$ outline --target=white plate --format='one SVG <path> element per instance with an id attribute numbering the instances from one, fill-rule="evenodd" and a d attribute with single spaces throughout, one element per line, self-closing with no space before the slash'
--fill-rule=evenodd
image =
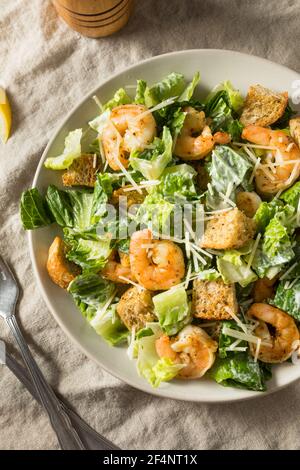
<path id="1" fill-rule="evenodd" d="M 135 84 L 136 79 L 142 78 L 151 84 L 173 71 L 184 73 L 187 80 L 191 79 L 195 71 L 199 70 L 201 74 L 200 94 L 205 94 L 221 81 L 229 80 L 246 95 L 248 85 L 258 83 L 279 91 L 288 90 L 290 98 L 295 91 L 292 84 L 299 79 L 299 74 L 284 67 L 261 58 L 235 52 L 222 50 L 191 50 L 171 53 L 149 59 L 116 74 L 83 99 L 76 108 L 71 111 L 52 138 L 44 152 L 36 172 L 33 185 L 44 191 L 50 183 L 60 184 L 60 176 L 57 172 L 44 169 L 43 162 L 48 157 L 57 155 L 62 151 L 64 139 L 69 131 L 83 126 L 96 115 L 97 109 L 91 97 L 96 94 L 103 103 L 110 98 L 116 89 L 122 86 Z M 145 380 L 138 376 L 134 363 L 127 357 L 125 348 L 113 348 L 108 346 L 92 329 L 84 320 L 74 304 L 71 296 L 54 284 L 49 278 L 45 268 L 48 248 L 58 230 L 55 226 L 29 232 L 30 254 L 36 278 L 47 306 L 61 327 L 83 351 L 89 357 L 98 363 L 107 371 L 136 388 L 159 396 L 190 401 L 205 402 L 225 402 L 247 399 L 264 395 L 262 393 L 223 387 L 208 379 L 192 381 L 175 381 L 163 385 L 157 389 L 152 389 Z M 289 364 L 285 364 L 274 368 L 273 380 L 267 383 L 269 394 L 291 383 L 300 377 L 300 367 Z"/>

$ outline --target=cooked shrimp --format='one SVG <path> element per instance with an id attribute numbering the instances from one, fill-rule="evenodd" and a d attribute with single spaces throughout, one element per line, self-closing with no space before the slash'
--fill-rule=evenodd
<path id="1" fill-rule="evenodd" d="M 140 284 L 145 288 L 149 290 L 166 290 L 179 283 L 182 279 L 185 273 L 185 265 L 182 251 L 174 242 L 167 240 L 158 240 L 152 239 L 152 234 L 149 228 L 133 233 L 130 243 L 130 261 L 132 273 Z"/>
<path id="2" fill-rule="evenodd" d="M 267 304 L 261 303 L 253 303 L 248 311 L 248 316 L 249 316 L 258 320 L 259 324 L 254 331 L 255 335 L 262 339 L 265 342 L 270 343 L 270 345 L 266 344 L 262 344 L 259 351 L 258 358 L 260 361 L 268 363 L 280 363 L 287 360 L 299 346 L 299 331 L 293 318 L 282 310 Z M 250 349 L 253 356 L 255 356 L 256 346 L 251 343 Z"/>
<path id="3" fill-rule="evenodd" d="M 264 171 L 261 166 L 256 170 L 255 177 L 257 191 L 263 195 L 270 195 L 275 194 L 280 190 L 291 186 L 300 174 L 300 150 L 292 138 L 282 131 L 252 125 L 244 128 L 242 134 L 242 138 L 256 144 L 271 147 L 268 156 L 272 170 Z"/>
<path id="4" fill-rule="evenodd" d="M 76 276 L 80 274 L 80 268 L 75 264 L 67 260 L 66 255 L 67 250 L 67 246 L 61 238 L 57 236 L 52 243 L 49 249 L 48 257 L 47 262 L 47 270 L 49 275 L 53 282 L 60 286 L 62 289 L 67 289 L 70 283 L 70 282 L 74 280 Z"/>
<path id="5" fill-rule="evenodd" d="M 257 210 L 262 202 L 261 198 L 254 192 L 240 191 L 242 192 L 237 193 L 236 199 L 236 203 L 239 210 L 242 210 L 247 217 L 253 218 Z"/>
<path id="6" fill-rule="evenodd" d="M 115 250 L 111 255 L 105 266 L 102 270 L 101 273 L 103 277 L 113 282 L 125 284 L 129 284 L 129 281 L 135 282 L 136 280 L 132 273 L 130 263 L 129 256 L 125 253 L 118 251 L 118 256 L 119 254 L 120 261 L 115 260 L 116 254 Z"/>
<path id="7" fill-rule="evenodd" d="M 273 287 L 278 277 L 274 277 L 276 278 L 270 279 L 266 278 L 258 279 L 254 284 L 252 292 L 253 297 L 255 302 L 263 302 L 263 301 L 274 297 L 274 287 Z"/>
<path id="8" fill-rule="evenodd" d="M 128 158 L 132 150 L 144 150 L 153 140 L 156 134 L 156 121 L 151 113 L 143 114 L 148 110 L 145 106 L 133 104 L 128 104 L 116 107 L 112 110 L 107 124 L 103 130 L 101 135 L 101 139 L 106 159 L 110 167 L 116 171 L 120 169 L 120 163 L 127 169 L 129 162 Z"/>
<path id="9" fill-rule="evenodd" d="M 178 372 L 178 377 L 185 379 L 196 379 L 201 377 L 205 374 L 207 370 L 211 368 L 214 362 L 218 344 L 200 327 L 189 325 L 179 332 L 178 337 L 172 338 L 164 335 L 157 339 L 155 344 L 157 353 L 161 358 L 163 357 L 171 359 L 174 362 L 178 364 L 183 364 L 186 366 Z"/>
<path id="10" fill-rule="evenodd" d="M 230 135 L 224 132 L 218 132 L 213 136 L 210 129 L 206 122 L 204 111 L 198 111 L 190 106 L 183 109 L 186 113 L 184 124 L 180 133 L 177 139 L 174 151 L 176 155 L 184 160 L 199 160 L 203 158 L 212 151 L 216 143 L 224 144 L 230 142 Z"/>

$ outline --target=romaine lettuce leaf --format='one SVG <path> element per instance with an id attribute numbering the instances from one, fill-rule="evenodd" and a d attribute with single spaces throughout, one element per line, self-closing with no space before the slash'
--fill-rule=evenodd
<path id="1" fill-rule="evenodd" d="M 94 189 L 93 199 L 91 213 L 91 220 L 92 224 L 98 223 L 101 219 L 107 212 L 107 205 L 110 198 L 113 192 L 113 177 L 108 173 L 97 174 L 97 177 Z"/>
<path id="2" fill-rule="evenodd" d="M 254 362 L 254 359 L 246 352 L 241 352 L 225 358 L 217 358 L 213 367 L 210 372 L 210 376 L 218 383 L 224 386 L 229 386 L 248 389 L 249 390 L 262 391 L 266 390 L 264 371 L 259 362 Z"/>
<path id="3" fill-rule="evenodd" d="M 172 380 L 185 365 L 175 364 L 168 358 L 159 358 L 155 346 L 156 341 L 163 333 L 160 327 L 154 329 L 152 328 L 154 334 L 141 337 L 137 342 L 138 348 L 137 368 L 139 375 L 143 377 L 155 388 L 159 386 L 161 382 Z"/>
<path id="4" fill-rule="evenodd" d="M 219 209 L 229 206 L 219 194 L 221 192 L 226 195 L 229 184 L 232 186 L 232 190 L 229 196 L 231 200 L 235 201 L 235 188 L 243 184 L 248 179 L 247 176 L 251 170 L 252 166 L 243 154 L 234 150 L 227 146 L 220 145 L 215 148 L 212 154 L 212 160 L 208 169 L 211 181 L 211 187 L 212 191 L 208 191 L 207 196 L 207 205 L 213 209 Z"/>
<path id="5" fill-rule="evenodd" d="M 178 100 L 180 102 L 190 101 L 194 93 L 195 89 L 198 84 L 200 80 L 200 73 L 198 72 L 196 72 L 192 80 L 180 96 Z"/>
<path id="6" fill-rule="evenodd" d="M 275 265 L 286 263 L 293 259 L 294 253 L 288 231 L 286 227 L 280 223 L 279 219 L 273 218 L 269 223 L 266 228 L 262 245 L 262 249 L 266 256 L 272 260 L 272 264 Z"/>
<path id="7" fill-rule="evenodd" d="M 172 73 L 162 80 L 162 81 L 155 84 L 151 87 L 147 87 L 144 94 L 145 98 L 145 103 L 148 108 L 150 108 L 167 99 L 171 97 L 179 96 L 183 93 L 185 86 L 185 80 L 183 75 L 178 73 Z"/>
<path id="8" fill-rule="evenodd" d="M 254 219 L 257 225 L 258 230 L 263 232 L 271 220 L 275 215 L 277 212 L 283 209 L 283 203 L 277 199 L 273 199 L 272 201 L 268 202 L 262 202 L 257 210 L 255 214 Z"/>
<path id="9" fill-rule="evenodd" d="M 209 102 L 211 98 L 215 96 L 217 92 L 224 91 L 227 93 L 230 107 L 236 112 L 239 112 L 243 106 L 244 102 L 244 100 L 239 90 L 234 89 L 234 88 L 230 81 L 224 81 L 215 87 L 213 91 L 208 95 L 207 100 Z"/>
<path id="10" fill-rule="evenodd" d="M 147 86 L 147 85 L 146 81 L 142 80 L 137 80 L 137 85 L 135 99 L 135 103 L 143 105 L 145 105 L 145 93 Z"/>
<path id="11" fill-rule="evenodd" d="M 198 275 L 197 279 L 202 280 L 213 281 L 218 279 L 222 276 L 221 275 L 216 269 L 212 268 L 208 269 L 206 269 L 202 271 L 199 272 Z"/>
<path id="12" fill-rule="evenodd" d="M 284 129 L 289 127 L 289 122 L 293 115 L 297 114 L 291 107 L 289 103 L 288 103 L 283 114 L 271 127 L 274 129 Z"/>
<path id="13" fill-rule="evenodd" d="M 177 333 L 187 324 L 191 322 L 191 317 L 190 308 L 187 297 L 186 291 L 183 286 L 177 288 L 171 289 L 161 293 L 153 297 L 154 311 L 164 332 L 169 335 L 173 335 Z"/>
<path id="14" fill-rule="evenodd" d="M 92 210 L 94 198 L 93 193 L 87 190 L 69 190 L 68 193 L 71 203 L 73 209 L 73 213 L 74 227 L 80 231 L 84 231 L 90 228 L 92 224 L 91 220 L 92 214 Z"/>
<path id="15" fill-rule="evenodd" d="M 98 274 L 83 274 L 75 278 L 70 284 L 68 289 L 81 312 L 83 316 L 91 326 L 105 341 L 114 346 L 127 340 L 129 332 L 120 319 L 116 311 L 117 303 L 112 304 L 107 310 L 103 308 L 108 299 L 113 295 L 115 288 L 113 283 L 102 278 Z"/>
<path id="16" fill-rule="evenodd" d="M 297 210 L 299 204 L 300 194 L 300 182 L 296 182 L 294 185 L 285 191 L 280 195 L 280 199 L 282 199 L 287 204 L 294 207 Z"/>
<path id="17" fill-rule="evenodd" d="M 103 112 L 98 116 L 88 123 L 91 128 L 101 135 L 102 132 L 104 128 L 107 124 L 108 120 L 110 116 L 110 111 L 108 108 L 107 110 Z M 98 142 L 98 150 L 97 154 L 99 151 L 99 142 L 98 140 L 95 142 Z"/>
<path id="18" fill-rule="evenodd" d="M 162 195 L 155 193 L 150 193 L 144 200 L 139 208 L 136 216 L 136 220 L 143 226 L 148 227 L 150 222 L 154 232 L 159 232 L 165 229 L 167 222 L 170 221 L 170 217 L 173 211 L 175 206 L 171 203 L 166 200 Z"/>
<path id="19" fill-rule="evenodd" d="M 75 302 L 85 318 L 89 321 L 95 316 L 97 310 L 103 306 L 109 297 L 113 294 L 115 287 L 113 283 L 107 280 L 103 279 L 99 274 L 87 273 L 76 277 L 69 285 L 68 290 L 73 297 Z"/>
<path id="20" fill-rule="evenodd" d="M 226 260 L 226 255 L 225 258 L 221 256 L 217 258 L 217 268 L 220 273 L 225 284 L 239 283 L 243 287 L 244 287 L 258 279 L 256 275 L 239 256 L 235 258 L 234 263 Z"/>
<path id="21" fill-rule="evenodd" d="M 237 140 L 240 136 L 243 127 L 237 118 L 237 113 L 242 103 L 242 99 L 238 91 L 234 90 L 230 82 L 224 82 L 211 93 L 207 96 L 205 107 L 205 112 L 206 116 L 210 117 L 212 121 L 210 126 L 213 133 L 220 130 L 228 132 L 231 134 L 232 140 Z"/>
<path id="22" fill-rule="evenodd" d="M 108 101 L 103 107 L 104 111 L 107 110 L 111 110 L 116 107 L 120 105 L 130 104 L 133 100 L 129 97 L 124 88 L 119 88 L 115 93 L 111 100 Z"/>
<path id="23" fill-rule="evenodd" d="M 65 139 L 65 146 L 62 154 L 56 157 L 51 157 L 47 158 L 44 164 L 46 168 L 56 170 L 60 170 L 67 169 L 73 162 L 77 158 L 81 157 L 81 147 L 82 129 L 77 129 L 70 132 Z"/>
<path id="24" fill-rule="evenodd" d="M 289 314 L 293 317 L 298 321 L 300 321 L 300 279 L 296 282 L 291 286 L 293 287 L 285 288 L 286 281 L 281 281 L 278 286 L 276 292 L 275 297 L 273 301 L 274 305 Z"/>
<path id="25" fill-rule="evenodd" d="M 75 263 L 80 266 L 84 271 L 97 272 L 101 270 L 104 267 L 111 252 L 110 243 L 110 239 L 102 239 L 94 240 L 86 238 L 75 238 L 71 241 L 71 248 L 66 255 L 69 260 Z"/>
<path id="26" fill-rule="evenodd" d="M 73 209 L 70 200 L 69 196 L 68 191 L 60 190 L 54 185 L 50 185 L 47 190 L 46 196 L 46 200 L 49 208 L 56 222 L 63 227 L 73 227 L 74 223 L 73 218 Z"/>
<path id="27" fill-rule="evenodd" d="M 221 325 L 219 337 L 219 343 L 218 354 L 220 358 L 232 357 L 234 355 L 238 352 L 230 351 L 228 349 L 236 340 L 236 338 L 231 337 L 233 336 L 228 336 L 226 333 L 225 328 L 235 329 L 239 331 L 242 331 L 236 322 L 236 321 L 232 320 L 221 321 Z M 248 346 L 247 342 L 242 340 L 239 344 L 238 347 L 243 347 L 248 348 Z"/>
<path id="28" fill-rule="evenodd" d="M 156 138 L 153 143 L 155 148 L 150 151 L 145 151 L 141 152 L 137 151 L 133 151 L 130 156 L 130 163 L 133 169 L 138 171 L 143 174 L 146 179 L 150 180 L 159 178 L 166 167 L 172 160 L 172 137 L 170 131 L 167 127 L 164 127 L 161 139 Z"/>
<path id="29" fill-rule="evenodd" d="M 48 208 L 45 198 L 40 194 L 37 188 L 32 188 L 27 190 L 22 193 L 20 207 L 20 215 L 23 227 L 26 230 L 31 230 L 49 225 L 53 222 L 53 220 Z"/>
<path id="30" fill-rule="evenodd" d="M 90 324 L 94 329 L 106 342 L 112 346 L 115 346 L 121 343 L 126 342 L 130 332 L 122 322 L 116 311 L 117 303 L 115 303 L 106 310 L 98 310 L 95 314 L 95 316 L 91 319 Z"/>
<path id="31" fill-rule="evenodd" d="M 185 164 L 182 164 L 170 167 L 167 167 L 162 174 L 160 180 L 161 180 L 161 184 L 153 188 L 153 192 L 158 193 L 164 196 L 168 201 L 172 202 L 188 200 L 194 199 L 198 197 L 196 189 L 194 182 L 194 179 L 197 174 L 194 168 L 189 165 Z"/>

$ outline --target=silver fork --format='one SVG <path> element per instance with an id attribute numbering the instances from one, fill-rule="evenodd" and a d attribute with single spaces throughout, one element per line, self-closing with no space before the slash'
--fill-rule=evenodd
<path id="1" fill-rule="evenodd" d="M 28 369 L 40 400 L 44 408 L 48 415 L 51 425 L 57 436 L 61 448 L 65 450 L 85 450 L 85 447 L 73 426 L 69 417 L 51 388 L 44 377 L 33 357 L 23 336 L 15 317 L 15 311 L 16 305 L 19 295 L 19 288 L 16 280 L 8 266 L 0 255 L 0 316 L 3 317 L 10 328 L 18 344 L 24 361 Z"/>

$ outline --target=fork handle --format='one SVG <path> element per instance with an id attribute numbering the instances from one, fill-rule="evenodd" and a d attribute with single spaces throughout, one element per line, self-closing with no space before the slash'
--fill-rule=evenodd
<path id="1" fill-rule="evenodd" d="M 60 446 L 64 450 L 85 450 L 85 447 L 78 435 L 71 422 L 69 417 L 51 388 L 44 377 L 33 357 L 25 340 L 14 315 L 5 319 L 12 332 L 18 344 L 24 361 L 28 369 L 41 402 L 49 417 L 51 425 L 57 436 Z"/>

